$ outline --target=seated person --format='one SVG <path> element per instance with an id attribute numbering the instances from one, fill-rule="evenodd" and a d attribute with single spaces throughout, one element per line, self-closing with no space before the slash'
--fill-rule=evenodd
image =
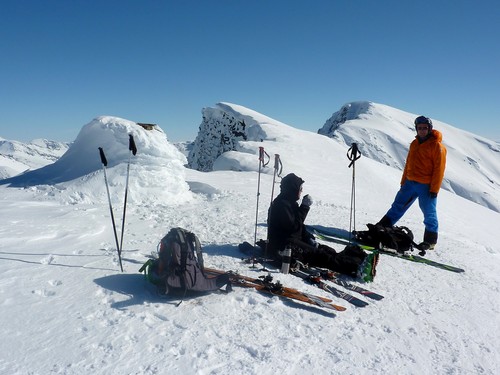
<path id="1" fill-rule="evenodd" d="M 313 201 L 309 195 L 304 196 L 300 205 L 297 203 L 301 196 L 304 181 L 291 172 L 281 180 L 280 193 L 273 201 L 268 212 L 268 242 L 266 248 L 267 254 L 277 260 L 281 259 L 280 253 L 289 245 L 292 251 L 292 264 L 297 260 L 312 266 L 325 268 L 354 277 L 359 277 L 366 281 L 372 281 L 375 274 L 375 267 L 378 260 L 378 253 L 366 254 L 359 246 L 349 245 L 342 252 L 338 253 L 331 247 L 317 243 L 313 235 L 306 230 L 304 223 Z"/>

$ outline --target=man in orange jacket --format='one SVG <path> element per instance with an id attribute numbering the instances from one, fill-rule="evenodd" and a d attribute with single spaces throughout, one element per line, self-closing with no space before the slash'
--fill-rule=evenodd
<path id="1" fill-rule="evenodd" d="M 419 246 L 422 250 L 434 249 L 438 238 L 438 221 L 436 209 L 437 197 L 444 175 L 447 151 L 442 142 L 442 134 L 433 128 L 431 119 L 424 116 L 418 116 L 414 122 L 417 133 L 415 140 L 411 143 L 401 181 L 401 187 L 391 207 L 384 217 L 377 223 L 383 226 L 392 226 L 399 220 L 418 197 L 420 208 L 423 212 L 425 229 L 423 242 Z"/>

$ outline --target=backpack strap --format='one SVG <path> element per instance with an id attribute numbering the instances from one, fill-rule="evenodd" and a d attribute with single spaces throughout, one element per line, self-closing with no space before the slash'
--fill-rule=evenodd
<path id="1" fill-rule="evenodd" d="M 196 254 L 197 262 L 201 269 L 203 274 L 203 262 L 202 249 L 199 240 L 195 234 L 186 230 L 181 228 L 177 228 L 176 231 L 177 235 L 177 239 L 181 247 L 181 262 L 180 267 L 181 271 L 180 280 L 181 284 L 181 288 L 184 289 L 184 295 L 182 299 L 179 303 L 180 304 L 184 298 L 186 294 L 187 290 L 187 279 L 188 275 L 187 268 L 187 259 L 191 251 Z M 189 275 L 190 278 L 195 278 L 190 280 L 192 285 L 194 285 L 197 283 L 196 272 L 194 272 L 193 275 Z"/>
<path id="2" fill-rule="evenodd" d="M 181 271 L 185 271 L 186 267 L 187 257 L 188 246 L 184 230 L 180 228 L 176 228 L 176 236 L 179 243 L 181 247 L 181 254 L 180 267 Z"/>
<path id="3" fill-rule="evenodd" d="M 204 270 L 204 262 L 202 252 L 202 248 L 200 242 L 198 238 L 195 234 L 191 233 L 189 234 L 191 234 L 194 241 L 194 247 L 196 254 L 198 262 L 202 271 Z"/>

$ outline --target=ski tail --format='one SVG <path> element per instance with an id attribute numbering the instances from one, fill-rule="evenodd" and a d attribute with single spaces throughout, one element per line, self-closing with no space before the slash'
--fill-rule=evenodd
<path id="1" fill-rule="evenodd" d="M 345 300 L 355 306 L 360 307 L 364 307 L 368 305 L 368 303 L 348 293 L 342 291 L 324 282 L 319 274 L 314 275 L 297 269 L 290 270 L 293 275 L 294 275 L 299 277 L 312 284 L 317 286 L 317 287 L 326 291 L 337 297 Z"/>

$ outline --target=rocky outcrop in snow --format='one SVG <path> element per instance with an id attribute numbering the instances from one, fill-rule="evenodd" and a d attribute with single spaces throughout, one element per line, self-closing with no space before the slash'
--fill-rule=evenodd
<path id="1" fill-rule="evenodd" d="M 248 137 L 246 131 L 247 125 L 244 120 L 239 118 L 220 107 L 214 108 L 204 108 L 202 112 L 203 114 L 203 119 L 199 129 L 198 135 L 191 150 L 188 155 L 188 167 L 201 171 L 211 171 L 213 168 L 213 164 L 218 157 L 225 152 L 235 150 L 237 145 L 238 140 L 247 140 Z"/>
<path id="2" fill-rule="evenodd" d="M 229 151 L 240 151 L 240 142 L 245 141 L 260 141 L 266 138 L 266 134 L 260 125 L 267 123 L 277 123 L 276 121 L 244 107 L 228 103 L 218 103 L 215 108 L 204 108 L 202 112 L 203 119 L 193 146 L 188 155 L 188 167 L 201 171 L 212 171 L 214 168 L 214 164 L 218 157 Z"/>

